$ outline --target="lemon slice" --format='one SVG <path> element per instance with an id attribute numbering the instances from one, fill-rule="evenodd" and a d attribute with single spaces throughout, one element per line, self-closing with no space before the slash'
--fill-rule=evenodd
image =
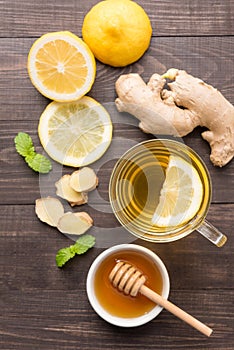
<path id="1" fill-rule="evenodd" d="M 39 137 L 42 145 L 51 158 L 64 165 L 75 167 L 83 166 L 94 162 L 102 156 L 109 146 L 112 138 L 112 123 L 109 114 L 103 106 L 91 97 L 85 96 L 79 100 L 67 103 L 62 103 L 54 101 L 49 104 L 41 115 L 38 128 Z"/>
<path id="2" fill-rule="evenodd" d="M 152 223 L 160 227 L 177 226 L 185 223 L 195 216 L 199 209 L 200 208 L 203 196 L 203 186 L 197 170 L 192 165 L 192 164 L 179 157 L 171 156 L 166 171 L 166 177 L 160 193 L 159 203 L 153 216 Z"/>
<path id="3" fill-rule="evenodd" d="M 28 71 L 32 84 L 45 96 L 53 100 L 60 101 L 60 102 L 77 100 L 86 94 L 91 88 L 95 78 L 96 70 L 96 65 L 94 56 L 89 48 L 82 39 L 67 31 L 59 32 L 47 33 L 35 41 L 30 50 L 28 57 Z"/>

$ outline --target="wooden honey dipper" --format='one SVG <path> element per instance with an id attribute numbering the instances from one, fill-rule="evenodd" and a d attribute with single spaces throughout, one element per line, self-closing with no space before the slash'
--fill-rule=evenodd
<path id="1" fill-rule="evenodd" d="M 195 318 L 172 303 L 146 286 L 144 285 L 146 278 L 137 268 L 123 261 L 119 261 L 114 267 L 109 275 L 109 279 L 113 286 L 121 291 L 127 295 L 132 295 L 130 296 L 136 297 L 139 292 L 157 304 L 166 309 L 170 312 L 190 325 L 205 335 L 210 336 L 213 330 Z"/>

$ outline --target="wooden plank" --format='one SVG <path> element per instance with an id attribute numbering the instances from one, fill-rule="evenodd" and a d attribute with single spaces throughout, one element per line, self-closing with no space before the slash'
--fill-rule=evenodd
<path id="1" fill-rule="evenodd" d="M 133 144 L 151 138 L 138 130 L 136 118 L 117 113 L 114 104 L 116 96 L 114 85 L 120 75 L 132 72 L 141 74 L 146 82 L 154 72 L 163 73 L 167 68 L 176 67 L 186 70 L 218 88 L 230 102 L 234 105 L 234 52 L 233 48 L 234 22 L 234 0 L 216 1 L 136 0 L 143 6 L 150 17 L 153 29 L 153 36 L 149 50 L 137 63 L 123 68 L 112 68 L 97 62 L 97 77 L 89 95 L 103 103 L 110 113 L 114 124 L 114 135 L 112 144 L 105 156 L 91 166 L 97 171 L 100 181 L 98 189 L 89 195 L 89 204 L 71 209 L 67 201 L 62 201 L 66 210 L 80 211 L 85 209 L 94 219 L 94 226 L 89 232 L 96 236 L 96 246 L 86 254 L 75 258 L 62 269 L 56 267 L 55 256 L 58 249 L 70 245 L 73 241 L 53 228 L 39 221 L 34 212 L 34 200 L 42 196 L 55 195 L 54 183 L 61 175 L 73 170 L 53 163 L 53 172 L 48 175 L 40 176 L 29 169 L 14 148 L 14 137 L 20 131 L 26 131 L 32 136 L 37 150 L 43 152 L 37 133 L 39 116 L 49 102 L 34 89 L 28 77 L 26 66 L 28 51 L 36 38 L 48 31 L 70 30 L 80 36 L 84 15 L 98 0 L 78 1 L 46 1 L 34 2 L 27 0 L 0 0 L 0 44 L 1 48 L 0 67 L 0 207 L 0 349 L 5 350 L 57 350 L 146 349 L 174 350 L 189 349 L 232 350 L 234 342 L 234 305 L 233 301 L 234 291 L 233 254 L 234 244 L 232 234 L 234 203 L 234 161 L 221 169 L 213 167 L 209 159 L 210 147 L 201 137 L 202 127 L 184 138 L 184 142 L 196 150 L 208 166 L 213 184 L 213 198 L 207 219 L 228 236 L 228 241 L 224 247 L 217 248 L 196 232 L 181 240 L 167 244 L 155 244 L 137 239 L 120 227 L 111 210 L 108 200 L 108 182 L 115 160 Z M 89 304 L 85 289 L 86 278 L 89 267 L 98 254 L 109 246 L 128 242 L 143 245 L 158 254 L 165 263 L 169 272 L 171 283 L 170 299 L 175 303 L 214 329 L 214 333 L 209 340 L 164 310 L 155 320 L 137 330 L 117 328 L 106 323 L 96 315 Z"/>
<path id="2" fill-rule="evenodd" d="M 1 206 L 0 219 L 1 223 L 0 232 L 1 259 L 0 264 L 0 287 L 1 291 L 0 306 L 0 339 L 1 349 L 48 350 L 56 348 L 79 349 L 109 349 L 113 348 L 132 349 L 152 348 L 157 349 L 181 349 L 182 343 L 192 349 L 198 349 L 206 340 L 206 349 L 231 349 L 234 340 L 233 329 L 233 286 L 234 278 L 231 259 L 234 241 L 231 235 L 225 247 L 219 249 L 195 233 L 177 242 L 166 244 L 153 244 L 138 240 L 133 242 L 150 248 L 160 256 L 167 266 L 171 281 L 170 299 L 175 303 L 215 329 L 214 334 L 208 340 L 164 310 L 158 318 L 141 328 L 141 332 L 136 333 L 135 329 L 121 329 L 107 324 L 95 314 L 88 302 L 85 290 L 85 281 L 89 267 L 94 259 L 105 247 L 94 248 L 84 255 L 75 258 L 62 269 L 57 268 L 54 260 L 57 249 L 72 244 L 69 240 L 54 229 L 39 222 L 34 214 L 34 206 Z M 233 205 L 213 205 L 208 219 L 225 229 L 230 229 L 232 221 Z M 100 215 L 98 225 L 103 221 Z M 173 336 L 173 342 L 168 341 Z"/>
<path id="3" fill-rule="evenodd" d="M 75 170 L 52 162 L 53 170 L 47 175 L 39 175 L 35 173 L 27 166 L 22 157 L 16 153 L 13 140 L 18 131 L 24 131 L 29 133 L 33 138 L 37 151 L 45 154 L 36 135 L 37 126 L 37 122 L 28 123 L 24 122 L 13 123 L 10 121 L 2 124 L 1 133 L 5 134 L 2 139 L 0 154 L 0 204 L 26 204 L 33 203 L 35 199 L 42 196 L 55 195 L 55 183 L 64 173 L 70 173 Z M 98 161 L 90 166 L 97 172 L 99 179 L 99 186 L 97 190 L 90 194 L 89 203 L 99 203 L 101 197 L 108 202 L 108 186 L 113 167 L 118 158 L 128 149 L 137 143 L 155 137 L 143 133 L 138 129 L 136 120 L 131 117 L 118 113 L 118 123 L 114 123 L 114 135 L 112 143 L 105 155 Z M 200 137 L 200 129 L 198 129 L 190 135 L 184 138 L 184 142 L 191 147 L 202 157 L 210 172 L 211 176 L 213 190 L 212 201 L 218 203 L 233 203 L 234 193 L 234 163 L 233 161 L 223 168 L 218 168 L 213 166 L 209 159 L 210 151 L 209 145 Z M 116 115 L 112 112 L 112 119 Z"/>
<path id="4" fill-rule="evenodd" d="M 234 21 L 234 0 L 220 1 L 205 0 L 207 1 L 197 0 L 192 2 L 188 0 L 181 1 L 163 0 L 146 1 L 140 0 L 138 2 L 145 10 L 149 16 L 152 24 L 154 36 L 203 35 L 215 35 L 217 36 L 234 34 L 233 19 Z M 84 16 L 97 1 L 95 0 L 83 1 L 68 1 L 64 2 L 60 0 L 55 2 L 49 2 L 44 0 L 34 3 L 29 0 L 18 1 L 16 0 L 11 1 L 1 0 L 0 27 L 1 37 L 36 37 L 46 32 L 52 31 L 69 30 L 81 36 L 81 30 Z"/>
<path id="5" fill-rule="evenodd" d="M 164 349 L 179 350 L 185 347 L 194 350 L 202 348 L 205 343 L 205 349 L 219 350 L 232 349 L 234 339 L 233 330 L 233 308 L 231 291 L 222 291 L 222 298 L 225 304 L 217 296 L 217 291 L 212 290 L 207 293 L 199 291 L 195 293 L 180 291 L 173 292 L 171 299 L 186 310 L 214 329 L 213 335 L 208 339 L 189 326 L 176 318 L 165 310 L 149 324 L 142 326 L 137 333 L 135 328 L 126 329 L 108 324 L 94 313 L 87 301 L 84 284 L 77 281 L 75 290 L 62 291 L 52 290 L 14 290 L 4 294 L 1 300 L 0 330 L 1 338 L 0 342 L 2 350 L 18 349 L 25 350 L 39 350 L 66 349 L 72 350 L 79 349 L 111 349 L 115 348 L 126 349 Z M 64 281 L 69 280 L 69 276 L 64 275 Z"/>
<path id="6" fill-rule="evenodd" d="M 72 284 L 73 279 L 83 280 L 92 260 L 104 249 L 117 244 L 128 243 L 133 243 L 145 246 L 152 250 L 160 256 L 167 266 L 172 282 L 172 289 L 186 290 L 233 289 L 234 277 L 231 258 L 234 247 L 234 242 L 231 229 L 232 225 L 234 205 L 212 205 L 207 218 L 214 225 L 227 234 L 228 241 L 224 247 L 218 248 L 196 232 L 178 241 L 165 244 L 155 244 L 137 239 L 120 227 L 113 214 L 106 211 L 104 205 L 83 208 L 75 211 L 87 210 L 94 220 L 94 225 L 88 232 L 96 237 L 96 247 L 83 256 L 78 257 L 69 262 L 62 273 L 56 266 L 55 257 L 57 250 L 70 245 L 72 241 L 62 234 L 58 230 L 39 221 L 34 212 L 34 206 L 17 205 L 13 206 L 1 206 L 0 217 L 0 242 L 1 250 L 0 273 L 1 278 L 0 285 L 3 290 L 9 290 L 22 289 L 26 290 L 50 288 L 59 290 L 74 289 L 73 284 L 63 285 L 64 272 L 67 271 Z"/>
<path id="7" fill-rule="evenodd" d="M 167 68 L 175 66 L 188 71 L 220 89 L 226 98 L 234 103 L 233 95 L 234 83 L 234 58 L 233 41 L 231 37 L 210 38 L 193 37 L 195 38 L 154 38 L 150 49 L 144 57 L 134 65 L 121 69 L 111 68 L 99 63 L 97 67 L 97 77 L 89 95 L 100 101 L 110 112 L 114 125 L 114 139 L 121 139 L 121 146 L 119 154 L 130 147 L 132 141 L 140 142 L 153 136 L 145 135 L 138 130 L 135 118 L 118 113 L 114 105 L 115 95 L 114 85 L 119 75 L 138 71 L 147 82 L 153 72 L 163 73 Z M 35 39 L 0 39 L 2 49 L 5 54 L 0 57 L 1 76 L 0 81 L 0 97 L 1 101 L 0 116 L 1 123 L 0 136 L 1 140 L 0 157 L 0 203 L 8 204 L 21 203 L 32 203 L 39 195 L 38 176 L 29 169 L 15 152 L 13 139 L 19 131 L 26 131 L 32 136 L 38 151 L 42 151 L 37 134 L 37 128 L 39 117 L 49 101 L 36 91 L 29 80 L 26 69 L 27 55 L 29 49 L 34 40 Z M 213 202 L 233 202 L 234 194 L 233 178 L 234 168 L 233 161 L 222 169 L 214 168 L 209 159 L 209 146 L 200 136 L 201 131 L 200 127 L 196 131 L 184 138 L 185 142 L 197 151 L 204 160 L 210 170 L 213 184 Z M 100 178 L 100 183 L 106 186 L 103 191 L 107 197 L 107 191 L 108 177 L 112 168 L 107 164 Z M 107 152 L 107 158 L 116 158 L 114 146 Z M 60 168 L 54 171 L 56 180 L 62 170 Z M 106 162 L 106 158 L 101 158 L 102 165 Z M 93 165 L 98 169 L 100 163 Z"/>
<path id="8" fill-rule="evenodd" d="M 175 38 L 153 38 L 149 49 L 145 55 L 136 63 L 126 67 L 120 68 L 115 68 L 102 64 L 98 62 L 95 82 L 89 94 L 103 103 L 113 103 L 116 96 L 114 86 L 117 79 L 121 74 L 134 73 L 139 73 L 147 82 L 151 75 L 156 72 L 160 74 L 164 73 L 169 68 L 173 67 L 186 70 L 190 73 L 204 80 L 208 83 L 219 89 L 230 102 L 234 104 L 233 90 L 234 88 L 234 45 L 232 37 L 187 37 L 185 38 L 177 37 Z M 0 70 L 1 74 L 0 83 L 0 97 L 1 101 L 0 120 L 27 120 L 25 121 L 37 120 L 42 111 L 49 101 L 38 93 L 31 83 L 28 76 L 27 69 L 27 56 L 31 46 L 36 38 L 27 38 L 18 39 L 12 38 L 10 39 L 0 39 L 0 45 L 3 53 L 0 57 Z"/>

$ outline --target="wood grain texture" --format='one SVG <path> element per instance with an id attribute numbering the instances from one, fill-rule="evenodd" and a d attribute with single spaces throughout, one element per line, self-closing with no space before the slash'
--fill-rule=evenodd
<path id="1" fill-rule="evenodd" d="M 35 141 L 37 151 L 47 155 L 43 151 L 35 134 L 36 125 L 35 128 L 22 128 L 8 134 L 8 146 L 4 147 L 0 152 L 1 159 L 0 162 L 1 166 L 0 171 L 0 190 L 1 194 L 0 201 L 1 204 L 30 204 L 34 203 L 35 199 L 41 196 L 55 195 L 55 182 L 64 174 L 71 174 L 74 169 L 62 166 L 52 162 L 53 168 L 49 175 L 39 175 L 31 170 L 24 161 L 22 157 L 17 154 L 14 148 L 13 139 L 18 131 L 24 131 L 29 133 Z M 98 189 L 89 195 L 89 203 L 100 203 L 100 197 L 108 202 L 108 186 L 113 167 L 119 157 L 134 144 L 155 137 L 151 135 L 144 135 L 137 127 L 133 127 L 131 131 L 129 127 L 123 137 L 123 130 L 118 134 L 117 126 L 114 125 L 115 138 L 111 146 L 104 157 L 99 161 L 92 164 L 92 168 L 96 171 L 99 178 L 99 185 Z M 184 142 L 191 147 L 201 156 L 208 168 L 211 176 L 213 192 L 212 195 L 212 203 L 233 203 L 234 199 L 234 163 L 232 162 L 223 168 L 215 168 L 209 159 L 210 149 L 207 143 L 201 139 L 199 132 L 194 132 L 188 137 L 184 138 Z M 118 148 L 116 153 L 116 144 Z"/>
<path id="2" fill-rule="evenodd" d="M 229 35 L 234 33 L 233 21 L 234 19 L 234 4 L 233 0 L 217 1 L 208 0 L 204 1 L 200 0 L 193 1 L 189 0 L 176 1 L 170 0 L 157 0 L 149 1 L 139 0 L 138 2 L 146 11 L 150 18 L 152 24 L 154 36 L 203 35 L 214 35 L 218 36 L 225 35 Z M 1 6 L 0 29 L 1 37 L 36 37 L 45 32 L 63 30 L 73 30 L 80 36 L 84 16 L 89 10 L 94 5 L 98 2 L 97 0 L 81 1 L 70 0 L 65 2 L 61 0 L 53 1 L 49 2 L 45 0 L 38 2 L 33 2 L 29 0 L 18 1 L 14 0 L 12 1 L 2 0 L 0 4 Z"/>
<path id="3" fill-rule="evenodd" d="M 55 262 L 55 256 L 58 249 L 71 244 L 71 240 L 66 235 L 62 235 L 58 230 L 39 221 L 34 212 L 34 206 L 14 205 L 16 206 L 1 206 L 0 218 L 1 222 L 0 233 L 1 255 L 0 273 L 1 277 L 0 285 L 2 291 L 23 289 L 27 290 L 36 289 L 78 289 L 74 281 L 63 286 L 63 278 L 69 278 L 66 271 L 74 270 L 78 280 L 85 280 L 85 274 L 94 256 L 107 247 L 127 241 L 131 243 L 140 244 L 152 250 L 162 258 L 166 265 L 172 279 L 171 283 L 173 289 L 190 290 L 194 292 L 198 290 L 222 289 L 232 289 L 234 280 L 232 262 L 229 258 L 234 248 L 234 241 L 231 230 L 232 216 L 234 205 L 229 205 L 229 209 L 224 205 L 213 205 L 208 216 L 209 221 L 225 232 L 228 238 L 228 243 L 222 249 L 218 249 L 196 232 L 179 241 L 168 244 L 155 244 L 137 239 L 123 230 L 122 241 L 116 235 L 115 227 L 119 226 L 113 215 L 102 212 L 103 208 L 88 208 L 88 213 L 94 217 L 94 225 L 89 232 L 96 237 L 96 246 L 87 255 L 78 257 L 67 264 L 63 270 L 57 268 Z M 106 240 L 102 240 L 102 232 L 108 233 Z M 183 276 L 183 279 L 173 278 L 177 275 Z M 225 221 L 222 220 L 225 214 Z"/>
<path id="4" fill-rule="evenodd" d="M 114 138 L 118 140 L 123 139 L 125 147 L 122 148 L 122 153 L 126 150 L 133 140 L 139 142 L 152 137 L 144 134 L 138 130 L 135 118 L 117 112 L 114 103 L 116 97 L 115 88 L 115 82 L 120 75 L 132 72 L 139 73 L 146 82 L 154 72 L 163 73 L 168 67 L 176 67 L 187 70 L 192 74 L 201 78 L 219 89 L 230 102 L 234 103 L 233 93 L 234 85 L 234 45 L 232 37 L 205 37 L 179 38 L 153 38 L 150 48 L 143 58 L 133 65 L 120 69 L 112 68 L 99 63 L 97 67 L 97 77 L 89 95 L 99 100 L 109 111 L 114 124 Z M 0 148 L 0 187 L 2 195 L 0 199 L 0 203 L 6 204 L 20 203 L 31 203 L 38 197 L 40 188 L 37 175 L 31 172 L 14 150 L 14 138 L 19 131 L 26 131 L 32 136 L 38 151 L 42 151 L 37 134 L 38 119 L 49 101 L 38 93 L 29 80 L 26 67 L 28 51 L 34 40 L 28 38 L 20 40 L 14 38 L 9 40 L 5 39 L 0 39 L 1 46 L 5 54 L 0 57 L 0 98 L 2 102 L 0 112 L 1 127 L 0 132 L 1 143 Z M 213 185 L 213 202 L 233 202 L 234 194 L 233 178 L 234 166 L 233 162 L 222 169 L 214 168 L 209 159 L 210 150 L 208 145 L 200 136 L 202 130 L 198 129 L 184 139 L 184 142 L 195 149 L 199 155 L 203 158 L 211 173 Z M 104 171 L 100 175 L 106 185 L 111 169 L 107 164 Z M 112 159 L 116 148 L 112 146 L 105 157 L 101 160 L 103 168 L 107 158 Z M 59 168 L 53 172 L 55 181 L 63 170 Z M 20 196 L 14 195 L 17 190 Z M 9 174 L 12 181 L 8 182 Z M 101 164 L 96 164 L 97 170 Z"/>
<path id="5" fill-rule="evenodd" d="M 14 349 L 32 350 L 65 349 L 73 350 L 78 349 L 111 349 L 116 348 L 128 350 L 133 349 L 153 349 L 168 350 L 183 349 L 185 345 L 190 349 L 204 349 L 223 350 L 232 349 L 233 341 L 232 325 L 228 319 L 232 316 L 230 310 L 225 317 L 219 312 L 223 304 L 217 300 L 217 291 L 212 290 L 208 293 L 198 291 L 191 296 L 191 292 L 183 291 L 175 291 L 170 297 L 185 309 L 210 326 L 217 329 L 211 338 L 207 339 L 190 327 L 171 315 L 164 309 L 161 314 L 149 324 L 136 329 L 130 329 L 118 328 L 106 323 L 96 315 L 88 304 L 84 291 L 85 285 L 78 285 L 79 297 L 77 295 L 77 290 L 61 291 L 52 290 L 34 291 L 16 291 L 8 292 L 7 304 L 2 306 L 2 311 L 8 315 L 4 320 L 8 322 L 8 327 L 1 327 L 1 349 L 5 350 Z M 232 304 L 231 300 L 232 294 L 228 291 L 224 291 L 222 297 L 228 301 L 227 305 L 231 311 Z M 19 321 L 15 316 L 19 311 L 21 316 Z M 208 317 L 204 311 L 210 313 Z M 73 277 L 70 275 L 70 282 Z"/>
<path id="6" fill-rule="evenodd" d="M 142 343 L 146 348 L 163 349 L 180 349 L 183 343 L 190 348 L 198 349 L 201 344 L 205 344 L 205 349 L 230 349 L 234 339 L 233 334 L 233 285 L 234 279 L 232 265 L 230 259 L 234 246 L 233 236 L 229 235 L 229 244 L 218 250 L 201 236 L 195 233 L 178 242 L 157 245 L 133 240 L 134 244 L 141 244 L 151 249 L 161 257 L 167 266 L 171 280 L 171 288 L 170 299 L 175 303 L 214 328 L 214 335 L 208 340 L 189 327 L 170 315 L 164 310 L 161 315 L 148 325 L 142 326 L 141 331 L 120 329 L 105 323 L 95 314 L 88 303 L 85 290 L 85 281 L 90 263 L 105 247 L 92 249 L 84 256 L 76 257 L 62 269 L 58 269 L 55 264 L 55 254 L 58 249 L 70 244 L 69 240 L 55 229 L 43 224 L 34 216 L 34 206 L 2 206 L 1 210 L 0 247 L 1 245 L 0 284 L 1 295 L 0 304 L 1 310 L 0 319 L 1 349 L 57 349 L 75 349 L 79 348 L 92 349 L 110 348 L 117 345 L 122 349 L 130 349 L 129 337 L 134 337 L 134 348 L 142 349 Z M 213 205 L 209 219 L 215 221 L 225 229 L 231 226 L 234 206 L 229 206 L 230 214 L 226 214 L 226 205 Z M 168 340 L 174 337 L 179 341 L 172 344 Z M 101 225 L 102 219 L 99 215 L 97 225 Z M 226 221 L 221 220 L 224 213 Z M 98 232 L 98 226 L 92 233 Z M 157 332 L 157 342 L 154 341 Z M 98 333 L 102 333 L 101 340 Z"/>
<path id="7" fill-rule="evenodd" d="M 74 242 L 53 228 L 39 221 L 34 212 L 34 199 L 55 194 L 54 182 L 63 174 L 70 173 L 73 169 L 53 163 L 53 171 L 48 175 L 40 176 L 29 169 L 14 148 L 14 138 L 19 131 L 28 132 L 32 137 L 37 151 L 43 153 L 37 133 L 38 120 L 43 110 L 50 101 L 39 94 L 30 82 L 26 69 L 28 52 L 34 40 L 46 32 L 69 30 L 80 36 L 84 16 L 97 1 L 57 0 L 35 2 L 27 0 L 0 0 L 0 226 L 0 350 L 91 350 L 112 349 L 131 350 L 135 349 L 182 350 L 234 350 L 234 286 L 233 257 L 234 241 L 233 234 L 234 190 L 234 160 L 222 169 L 213 167 L 209 159 L 210 147 L 201 137 L 202 128 L 198 128 L 184 138 L 184 142 L 191 147 L 202 157 L 210 172 L 213 185 L 213 196 L 207 219 L 228 236 L 227 244 L 219 250 L 196 231 L 180 241 L 167 244 L 154 244 L 136 239 L 120 227 L 111 210 L 108 198 L 108 182 L 115 162 L 121 154 L 134 144 L 153 137 L 140 132 L 136 118 L 116 111 L 114 104 L 116 96 L 114 85 L 120 74 L 139 73 L 146 82 L 154 72 L 162 73 L 170 67 L 184 69 L 219 89 L 230 102 L 234 105 L 234 0 L 189 0 L 175 1 L 169 0 L 137 1 L 148 12 L 153 28 L 153 35 L 149 51 L 136 63 L 124 68 L 113 68 L 97 62 L 97 77 L 89 95 L 104 104 L 111 116 L 114 127 L 113 142 L 105 156 L 91 166 L 98 172 L 99 188 L 89 195 L 89 203 L 72 209 L 66 201 L 61 200 L 66 210 L 78 211 L 85 210 L 94 218 L 94 225 L 90 231 L 96 238 L 96 245 L 87 254 L 75 258 L 62 269 L 56 268 L 55 257 L 57 250 Z M 101 319 L 92 309 L 87 299 L 85 287 L 87 272 L 93 260 L 105 249 L 115 244 L 128 242 L 143 245 L 158 254 L 164 262 L 169 272 L 171 285 L 170 300 L 214 329 L 214 333 L 208 339 L 164 310 L 155 320 L 139 328 L 127 329 L 112 326 Z"/>
<path id="8" fill-rule="evenodd" d="M 100 103 L 113 103 L 116 96 L 114 85 L 117 79 L 121 74 L 139 73 L 146 82 L 155 71 L 160 74 L 164 73 L 169 68 L 173 67 L 186 70 L 190 73 L 204 80 L 219 89 L 230 102 L 234 103 L 233 91 L 234 87 L 234 47 L 233 38 L 231 37 L 197 37 L 153 38 L 149 49 L 145 55 L 136 63 L 126 67 L 120 68 L 115 68 L 104 65 L 98 62 L 97 67 L 97 75 L 92 89 L 89 94 L 99 99 Z M 0 120 L 15 120 L 36 121 L 49 101 L 38 93 L 31 83 L 27 71 L 27 56 L 31 46 L 36 38 L 24 38 L 20 39 L 14 38 L 0 40 L 0 46 L 4 54 L 0 56 L 0 98 L 2 102 L 2 107 L 0 113 Z"/>

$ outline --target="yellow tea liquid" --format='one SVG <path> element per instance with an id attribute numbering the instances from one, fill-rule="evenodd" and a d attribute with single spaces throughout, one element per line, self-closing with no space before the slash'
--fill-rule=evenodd
<path id="1" fill-rule="evenodd" d="M 209 176 L 206 169 L 197 156 L 189 151 L 184 144 L 168 140 L 150 140 L 152 141 L 137 145 L 130 150 L 118 161 L 113 173 L 110 184 L 110 196 L 112 207 L 116 216 L 123 226 L 135 235 L 154 241 L 155 239 L 162 240 L 173 237 L 178 234 L 188 232 L 194 224 L 194 220 L 198 224 L 204 217 L 208 208 L 211 194 L 210 181 Z M 171 227 L 160 227 L 152 223 L 152 218 L 159 201 L 160 193 L 165 179 L 165 175 L 171 155 L 182 158 L 192 167 L 195 167 L 199 175 L 202 185 L 202 199 L 198 210 L 193 219 L 188 222 Z"/>

